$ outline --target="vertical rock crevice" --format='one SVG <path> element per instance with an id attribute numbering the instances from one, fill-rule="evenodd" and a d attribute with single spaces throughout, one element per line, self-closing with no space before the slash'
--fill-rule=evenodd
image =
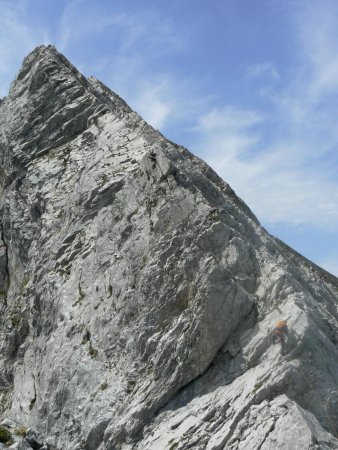
<path id="1" fill-rule="evenodd" d="M 9 259 L 8 253 L 8 247 L 5 241 L 4 234 L 3 225 L 1 221 L 0 226 L 0 297 L 4 305 L 7 306 L 7 297 L 8 291 L 10 284 Z"/>

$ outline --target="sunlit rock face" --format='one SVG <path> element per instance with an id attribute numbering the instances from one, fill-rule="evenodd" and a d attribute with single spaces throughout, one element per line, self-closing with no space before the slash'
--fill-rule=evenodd
<path id="1" fill-rule="evenodd" d="M 1 304 L 0 403 L 3 416 L 34 429 L 40 442 L 46 442 L 50 449 L 66 450 L 259 449 L 338 449 L 338 281 L 267 233 L 249 209 L 213 170 L 186 149 L 171 142 L 142 120 L 123 100 L 96 79 L 83 77 L 54 47 L 41 46 L 26 57 L 7 97 L 0 102 L 0 175 L 1 193 L 0 288 Z M 287 318 L 289 331 L 283 356 L 278 345 L 271 345 L 271 323 L 280 318 Z"/>

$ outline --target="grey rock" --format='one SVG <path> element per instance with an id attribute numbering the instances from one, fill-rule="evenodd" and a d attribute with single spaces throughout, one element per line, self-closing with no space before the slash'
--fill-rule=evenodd
<path id="1" fill-rule="evenodd" d="M 25 439 L 30 446 L 33 450 L 40 450 L 42 447 L 43 449 L 43 444 L 41 444 L 41 442 L 35 431 L 31 429 L 28 429 L 26 434 Z"/>
<path id="2" fill-rule="evenodd" d="M 0 422 L 0 426 L 2 426 L 6 427 L 10 429 L 11 428 L 13 428 L 17 426 L 17 425 L 18 424 L 13 421 L 9 419 L 5 419 Z"/>
<path id="3" fill-rule="evenodd" d="M 31 450 L 32 447 L 26 442 L 24 440 L 20 440 L 20 441 L 15 443 L 7 448 L 17 450 Z"/>
<path id="4" fill-rule="evenodd" d="M 86 79 L 54 48 L 41 46 L 28 55 L 0 108 L 0 168 L 2 235 L 0 245 L 0 288 L 5 285 L 0 318 L 0 403 L 3 415 L 33 428 L 51 450 L 176 449 L 243 449 L 320 448 L 338 448 L 338 314 L 337 310 L 338 280 L 269 234 L 260 225 L 253 213 L 212 169 L 186 149 L 171 142 L 143 121 L 123 100 L 94 78 Z M 272 321 L 286 316 L 290 328 L 283 357 L 278 344 L 272 345 L 269 333 Z"/>

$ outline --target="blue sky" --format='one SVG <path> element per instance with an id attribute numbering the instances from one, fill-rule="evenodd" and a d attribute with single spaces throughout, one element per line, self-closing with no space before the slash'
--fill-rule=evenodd
<path id="1" fill-rule="evenodd" d="M 37 45 L 52 43 L 86 75 L 95 75 L 120 95 L 151 124 L 172 140 L 187 147 L 205 160 L 227 181 L 252 209 L 266 229 L 324 268 L 338 275 L 338 128 L 337 124 L 338 90 L 338 2 L 333 0 L 109 0 L 84 1 L 0 0 L 0 96 L 6 95 L 10 81 L 14 78 L 24 56 Z"/>

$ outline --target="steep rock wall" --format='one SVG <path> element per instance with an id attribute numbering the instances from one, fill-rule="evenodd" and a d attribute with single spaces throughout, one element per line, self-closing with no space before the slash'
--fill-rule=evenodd
<path id="1" fill-rule="evenodd" d="M 4 413 L 32 427 L 49 440 L 50 446 L 64 450 L 89 449 L 240 449 L 289 448 L 294 437 L 302 429 L 297 448 L 337 448 L 338 374 L 337 280 L 285 246 L 262 229 L 252 212 L 205 163 L 164 137 L 148 125 L 117 96 L 96 79 L 86 79 L 52 47 L 39 47 L 26 58 L 9 94 L 0 104 L 2 254 L 0 259 L 2 307 L 1 322 L 1 405 Z M 281 316 L 288 318 L 289 332 L 285 356 L 281 356 L 278 345 L 270 346 L 269 325 Z"/>

